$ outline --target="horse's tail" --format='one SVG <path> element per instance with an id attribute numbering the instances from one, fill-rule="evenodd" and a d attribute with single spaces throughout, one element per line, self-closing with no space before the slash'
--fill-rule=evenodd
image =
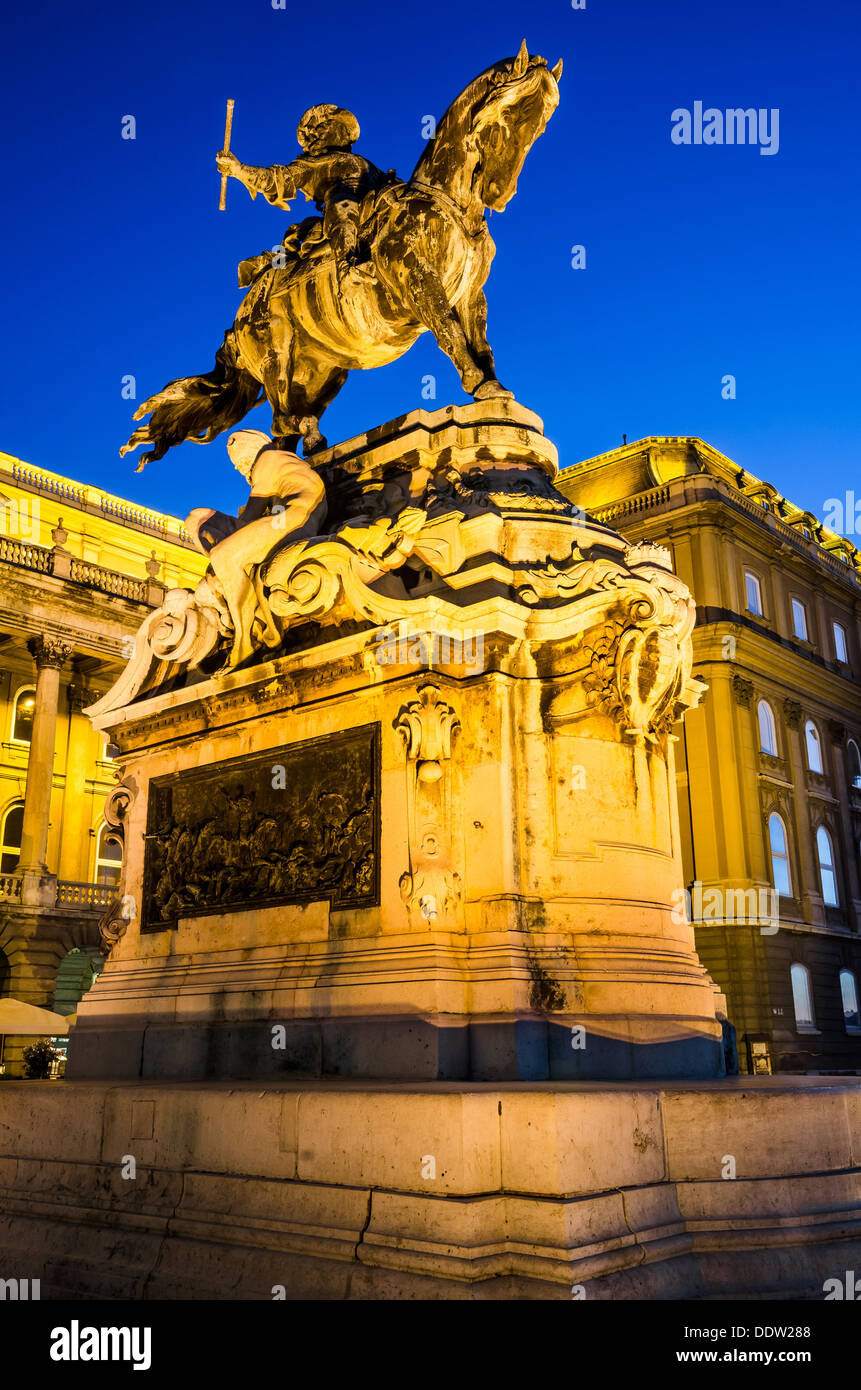
<path id="1" fill-rule="evenodd" d="M 233 328 L 225 334 L 223 345 L 217 350 L 214 369 L 209 374 L 174 380 L 140 406 L 133 418 L 140 421 L 148 413 L 151 419 L 136 430 L 119 452 L 121 457 L 144 443 L 155 445 L 151 451 L 143 455 L 136 471 L 141 471 L 147 462 L 162 458 L 170 448 L 187 440 L 199 443 L 209 443 L 224 430 L 238 423 L 262 398 L 262 389 L 258 381 L 239 363 Z"/>

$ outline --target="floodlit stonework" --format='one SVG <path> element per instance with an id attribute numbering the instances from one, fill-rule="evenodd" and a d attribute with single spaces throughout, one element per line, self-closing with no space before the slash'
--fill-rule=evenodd
<path id="1" fill-rule="evenodd" d="M 105 801 L 118 780 L 114 750 L 83 712 L 122 672 L 143 616 L 162 602 L 166 586 L 195 581 L 203 566 L 180 522 L 84 484 L 0 453 L 0 719 L 3 733 L 0 760 L 0 997 L 10 997 L 70 1015 L 104 961 L 98 922 L 115 897 L 121 854 L 104 814 Z M 3 1044 L 4 1075 L 20 1075 L 23 1040 L 8 1035 Z"/>
<path id="2" fill-rule="evenodd" d="M 679 818 L 686 885 L 701 905 L 694 915 L 698 954 L 727 996 L 729 1013 L 739 1035 L 739 1061 L 743 1071 L 861 1072 L 861 751 L 861 650 L 858 621 L 861 557 L 853 544 L 702 440 L 664 437 L 637 441 L 562 470 L 559 489 L 598 521 L 671 549 L 674 568 L 695 593 L 698 619 L 692 635 L 695 670 L 709 686 L 708 698 L 684 722 L 676 748 Z M 738 896 L 760 903 L 775 894 L 777 912 L 746 909 L 739 921 Z M 804 1015 L 806 981 L 810 1014 Z"/>
<path id="3" fill-rule="evenodd" d="M 239 266 L 246 297 L 208 375 L 178 379 L 142 404 L 129 448 L 149 442 L 155 459 L 189 438 L 210 442 L 220 434 L 249 491 L 236 516 L 201 505 L 186 518 L 187 536 L 206 560 L 146 597 L 128 661 L 86 706 L 94 729 L 115 747 L 118 778 L 103 812 L 123 866 L 99 928 L 108 962 L 79 1005 L 62 1083 L 4 1082 L 0 1161 L 0 1266 L 39 1279 L 44 1297 L 273 1299 L 814 1297 L 859 1258 L 859 1087 L 850 1080 L 739 1076 L 726 1000 L 699 956 L 685 901 L 684 844 L 676 802 L 676 752 L 711 695 L 695 661 L 696 584 L 661 534 L 624 536 L 560 489 L 557 453 L 538 416 L 515 401 L 496 376 L 483 291 L 493 252 L 485 212 L 508 204 L 526 156 L 557 107 L 561 71 L 522 47 L 485 70 L 451 103 L 409 179 L 386 176 L 355 150 L 359 122 L 343 107 L 313 106 L 299 121 L 300 158 L 263 170 L 220 151 L 216 167 L 283 208 L 301 187 L 323 214 L 289 227 L 280 248 Z M 407 414 L 328 449 L 319 420 L 351 370 L 392 362 L 425 330 L 454 363 L 471 404 Z M 20 895 L 50 912 L 54 887 L 45 858 L 50 758 L 67 637 L 48 629 L 33 640 L 39 668 Z M 717 676 L 718 704 L 749 708 L 757 686 L 744 667 Z M 273 411 L 272 436 L 239 426 L 262 389 Z"/>
<path id="4" fill-rule="evenodd" d="M 667 1075 L 723 1075 L 723 1002 L 694 954 L 691 928 L 671 915 L 672 894 L 681 881 L 669 727 L 704 690 L 690 675 L 693 603 L 659 547 L 629 547 L 614 533 L 587 523 L 554 489 L 555 454 L 536 416 L 506 401 L 408 416 L 316 458 L 319 471 L 355 479 L 353 511 L 363 513 L 374 495 L 407 498 L 411 530 L 396 574 L 369 559 L 369 528 L 346 517 L 335 534 L 296 545 L 272 532 L 279 549 L 263 562 L 270 608 L 290 650 L 244 668 L 231 665 L 232 636 L 194 646 L 205 627 L 208 597 L 172 595 L 144 625 L 133 663 L 90 714 L 122 752 L 127 858 L 117 939 L 101 981 L 80 1008 L 69 1075 L 206 1077 L 290 1074 L 501 1079 Z M 483 631 L 486 669 L 477 673 L 450 660 L 430 668 L 369 662 L 382 628 L 403 622 L 419 632 Z M 313 863 L 336 853 L 361 862 L 370 897 L 348 906 L 334 878 L 328 895 Z M 374 749 L 363 772 L 341 772 L 338 743 L 351 730 L 373 730 Z M 300 778 L 306 825 L 277 783 L 282 765 L 285 779 Z M 177 802 L 183 779 L 208 768 L 206 789 Z M 283 554 L 294 585 L 289 606 L 275 602 Z M 272 1048 L 272 1025 L 287 1027 L 287 1047 Z M 298 767 L 294 757 L 317 742 L 320 754 Z M 176 688 L 174 667 L 191 674 Z"/>

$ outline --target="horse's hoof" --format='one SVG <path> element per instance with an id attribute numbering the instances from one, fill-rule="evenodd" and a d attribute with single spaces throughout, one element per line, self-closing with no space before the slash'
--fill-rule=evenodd
<path id="1" fill-rule="evenodd" d="M 473 394 L 473 398 L 477 401 L 492 399 L 514 399 L 514 393 L 507 389 L 499 381 L 488 381 L 480 385 Z"/>

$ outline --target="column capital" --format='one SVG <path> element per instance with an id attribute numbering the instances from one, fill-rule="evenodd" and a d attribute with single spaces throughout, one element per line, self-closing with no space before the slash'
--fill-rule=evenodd
<path id="1" fill-rule="evenodd" d="M 38 671 L 46 667 L 61 669 L 73 649 L 73 642 L 59 637 L 41 635 L 30 639 L 27 643 L 28 650 L 33 658 Z"/>
<path id="2" fill-rule="evenodd" d="M 82 711 L 87 705 L 94 702 L 95 698 L 93 692 L 80 683 L 71 683 L 67 688 L 67 696 L 69 705 L 72 710 L 78 712 Z"/>
<path id="3" fill-rule="evenodd" d="M 754 688 L 753 683 L 735 672 L 732 678 L 732 687 L 734 698 L 739 705 L 745 708 L 750 708 L 754 693 Z"/>

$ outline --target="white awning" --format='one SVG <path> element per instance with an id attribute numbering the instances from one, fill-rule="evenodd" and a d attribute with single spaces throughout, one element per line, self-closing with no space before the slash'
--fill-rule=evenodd
<path id="1" fill-rule="evenodd" d="M 0 1003 L 0 1034 L 7 1035 L 50 1036 L 65 1036 L 68 1032 L 68 1021 L 66 1017 L 45 1009 L 11 998 L 1 998 Z"/>

